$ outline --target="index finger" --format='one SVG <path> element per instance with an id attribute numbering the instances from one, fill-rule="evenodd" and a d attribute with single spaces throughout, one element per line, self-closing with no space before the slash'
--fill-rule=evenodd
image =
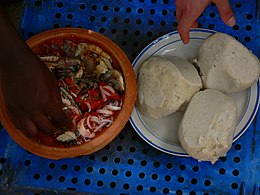
<path id="1" fill-rule="evenodd" d="M 180 23 L 178 24 L 177 31 L 178 31 L 181 38 L 184 44 L 187 44 L 188 43 L 190 38 L 189 36 L 189 32 L 193 25 L 196 20 L 196 18 L 194 17 L 189 16 L 191 15 L 184 14 L 182 18 L 181 19 Z"/>
<path id="2" fill-rule="evenodd" d="M 193 25 L 197 19 L 201 14 L 209 3 L 209 1 L 202 1 L 196 4 L 196 2 L 192 1 L 190 1 L 186 6 L 184 10 L 183 11 L 182 17 L 177 28 L 177 29 L 184 44 L 187 44 L 189 41 L 189 32 Z"/>
<path id="3" fill-rule="evenodd" d="M 175 0 L 176 12 L 176 19 L 179 23 L 180 22 L 182 15 L 183 10 L 182 9 L 183 7 L 182 6 L 183 0 Z"/>

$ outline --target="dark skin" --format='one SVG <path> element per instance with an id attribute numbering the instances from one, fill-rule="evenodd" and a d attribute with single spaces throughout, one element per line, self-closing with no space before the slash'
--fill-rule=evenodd
<path id="1" fill-rule="evenodd" d="M 15 126 L 29 136 L 35 136 L 41 131 L 51 133 L 57 130 L 57 128 L 64 126 L 70 127 L 71 126 L 70 122 L 65 114 L 62 110 L 62 104 L 55 77 L 52 74 L 46 66 L 30 49 L 22 40 L 16 30 L 5 15 L 2 9 L 0 8 L 0 52 L 0 79 L 3 95 L 8 112 Z"/>

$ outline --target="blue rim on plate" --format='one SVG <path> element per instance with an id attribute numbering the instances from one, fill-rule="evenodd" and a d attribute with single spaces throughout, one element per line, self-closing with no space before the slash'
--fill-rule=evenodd
<path id="1" fill-rule="evenodd" d="M 199 45 L 209 36 L 217 32 L 206 29 L 192 29 L 190 32 L 190 42 L 188 45 L 184 45 L 181 40 L 177 31 L 171 32 L 158 38 L 145 47 L 136 58 L 133 63 L 133 67 L 137 78 L 138 78 L 138 72 L 139 68 L 144 61 L 150 57 L 156 55 L 175 55 L 181 57 L 187 58 L 196 57 L 196 51 L 192 51 L 196 48 L 198 49 Z M 129 120 L 131 124 L 135 130 L 140 136 L 144 140 L 149 144 L 155 148 L 166 153 L 177 156 L 190 157 L 184 150 L 179 143 L 174 143 L 164 139 L 158 133 L 154 133 L 151 129 L 151 124 L 144 119 L 142 115 L 135 106 L 131 116 Z M 233 140 L 233 142 L 243 135 L 248 128 L 252 122 L 257 112 L 259 105 L 259 92 L 260 82 L 259 80 L 248 89 L 240 93 L 231 95 L 235 100 L 237 102 L 237 106 L 240 107 L 240 115 Z M 185 51 L 187 55 L 185 57 Z"/>

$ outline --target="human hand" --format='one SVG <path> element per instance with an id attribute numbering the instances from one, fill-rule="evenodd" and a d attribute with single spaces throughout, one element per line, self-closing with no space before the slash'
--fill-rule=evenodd
<path id="1" fill-rule="evenodd" d="M 70 126 L 70 123 L 62 109 L 61 98 L 58 89 L 56 80 L 45 64 L 39 59 L 28 49 L 21 48 L 20 52 L 15 52 L 10 56 L 6 56 L 10 65 L 2 67 L 0 79 L 2 87 L 2 91 L 8 112 L 15 126 L 29 136 L 33 136 L 37 135 L 39 131 L 50 133 L 55 131 L 57 127 L 66 126 Z M 0 63 L 6 63 L 3 59 Z"/>
<path id="2" fill-rule="evenodd" d="M 56 80 L 45 64 L 40 60 L 22 40 L 18 33 L 10 21 L 9 21 L 1 7 L 0 8 L 0 68 L 0 82 L 3 96 L 8 113 L 16 128 L 21 129 L 26 134 L 30 136 L 37 135 L 39 131 L 42 131 L 50 133 L 63 126 L 70 127 L 72 126 L 70 121 L 62 110 L 62 104 Z"/>
<path id="3" fill-rule="evenodd" d="M 218 9 L 221 18 L 223 22 L 229 26 L 233 26 L 236 24 L 236 20 L 233 11 L 232 11 L 228 0 L 175 0 L 176 8 L 176 18 L 179 24 L 178 25 L 177 29 L 184 44 L 187 44 L 189 41 L 189 32 L 191 28 L 194 28 L 198 26 L 197 19 L 208 5 L 212 2 L 215 3 Z"/>

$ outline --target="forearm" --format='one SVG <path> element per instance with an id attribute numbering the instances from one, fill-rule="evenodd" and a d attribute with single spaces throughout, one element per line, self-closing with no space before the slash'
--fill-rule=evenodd
<path id="1" fill-rule="evenodd" d="M 0 5 L 0 27 L 1 25 L 0 32 L 0 68 L 1 72 L 6 69 L 13 68 L 12 66 L 18 66 L 18 64 L 14 61 L 21 60 L 20 58 L 29 54 L 30 52 L 29 48 L 28 47 L 21 38 L 19 34 L 16 29 L 5 14 L 3 10 Z"/>

